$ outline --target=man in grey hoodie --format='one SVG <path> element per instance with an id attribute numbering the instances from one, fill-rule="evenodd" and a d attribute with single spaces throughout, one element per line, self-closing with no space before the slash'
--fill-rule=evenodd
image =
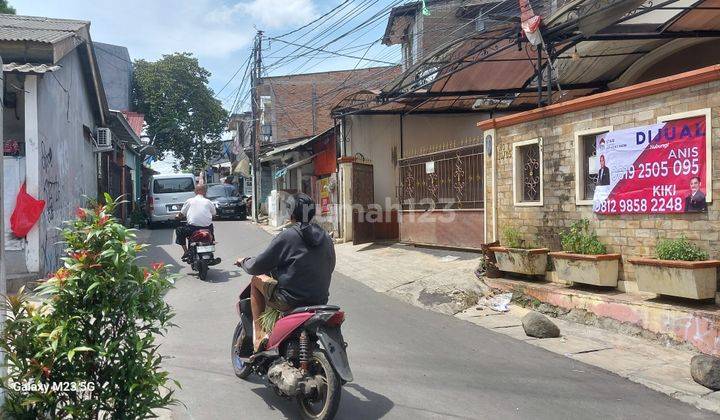
<path id="1" fill-rule="evenodd" d="M 332 239 L 320 226 L 311 222 L 315 214 L 315 204 L 310 197 L 302 193 L 296 193 L 290 200 L 290 219 L 293 224 L 275 237 L 266 249 L 256 257 L 249 257 L 237 260 L 236 264 L 253 276 L 251 280 L 251 305 L 253 317 L 255 348 L 257 352 L 266 333 L 262 329 L 259 317 L 265 311 L 266 305 L 284 312 L 296 307 L 327 304 L 331 277 L 335 264 L 335 253 Z"/>

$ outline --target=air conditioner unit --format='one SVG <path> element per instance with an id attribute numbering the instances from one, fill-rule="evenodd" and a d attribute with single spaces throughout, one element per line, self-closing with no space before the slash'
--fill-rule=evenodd
<path id="1" fill-rule="evenodd" d="M 105 151 L 112 150 L 112 134 L 109 128 L 97 128 L 96 144 L 97 144 L 96 151 Z"/>

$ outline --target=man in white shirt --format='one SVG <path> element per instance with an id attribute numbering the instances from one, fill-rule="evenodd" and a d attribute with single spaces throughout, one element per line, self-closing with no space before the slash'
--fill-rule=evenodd
<path id="1" fill-rule="evenodd" d="M 187 256 L 188 252 L 187 243 L 187 239 L 196 231 L 200 229 L 208 229 L 214 235 L 214 231 L 212 223 L 212 219 L 216 212 L 215 205 L 205 197 L 207 190 L 207 186 L 203 184 L 195 186 L 195 196 L 185 202 L 177 218 L 185 217 L 188 224 L 179 226 L 176 230 L 176 243 L 182 246 L 184 252 L 183 257 L 183 261 Z"/>

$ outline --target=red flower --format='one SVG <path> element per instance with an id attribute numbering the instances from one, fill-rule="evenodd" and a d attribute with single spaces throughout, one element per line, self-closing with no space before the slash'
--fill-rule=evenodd
<path id="1" fill-rule="evenodd" d="M 77 208 L 76 211 L 76 215 L 78 219 L 84 219 L 87 217 L 87 213 L 86 212 L 83 208 Z"/>
<path id="2" fill-rule="evenodd" d="M 95 211 L 98 216 L 99 215 L 105 210 L 105 206 L 99 205 L 95 207 Z"/>
<path id="3" fill-rule="evenodd" d="M 153 270 L 157 271 L 163 268 L 165 264 L 162 262 L 155 262 L 151 264 L 151 266 L 153 269 Z"/>
<path id="4" fill-rule="evenodd" d="M 68 278 L 70 274 L 69 270 L 62 268 L 61 268 L 57 270 L 53 277 L 57 278 L 55 279 L 63 280 Z"/>
<path id="5" fill-rule="evenodd" d="M 149 271 L 145 268 L 143 268 L 143 275 L 144 279 L 148 279 L 150 276 L 151 275 Z"/>
<path id="6" fill-rule="evenodd" d="M 51 371 L 49 367 L 44 366 L 43 365 L 41 369 L 42 370 L 42 374 L 47 380 L 50 376 Z"/>
<path id="7" fill-rule="evenodd" d="M 81 262 L 83 262 L 89 256 L 88 251 L 84 250 L 80 250 L 82 251 L 72 253 L 72 257 L 77 260 Z"/>
<path id="8" fill-rule="evenodd" d="M 98 222 L 100 226 L 103 226 L 110 218 L 111 217 L 107 215 L 103 215 Z"/>

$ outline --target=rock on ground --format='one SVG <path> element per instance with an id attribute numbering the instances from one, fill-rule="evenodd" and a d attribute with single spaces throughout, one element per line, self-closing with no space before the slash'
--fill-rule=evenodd
<path id="1" fill-rule="evenodd" d="M 552 322 L 549 318 L 537 312 L 528 312 L 522 319 L 522 325 L 526 335 L 539 338 L 554 338 L 560 336 L 560 332 L 559 327 Z"/>
<path id="2" fill-rule="evenodd" d="M 696 382 L 706 387 L 715 391 L 720 390 L 720 358 L 714 357 L 707 355 L 696 355 L 691 360 L 691 376 Z"/>

